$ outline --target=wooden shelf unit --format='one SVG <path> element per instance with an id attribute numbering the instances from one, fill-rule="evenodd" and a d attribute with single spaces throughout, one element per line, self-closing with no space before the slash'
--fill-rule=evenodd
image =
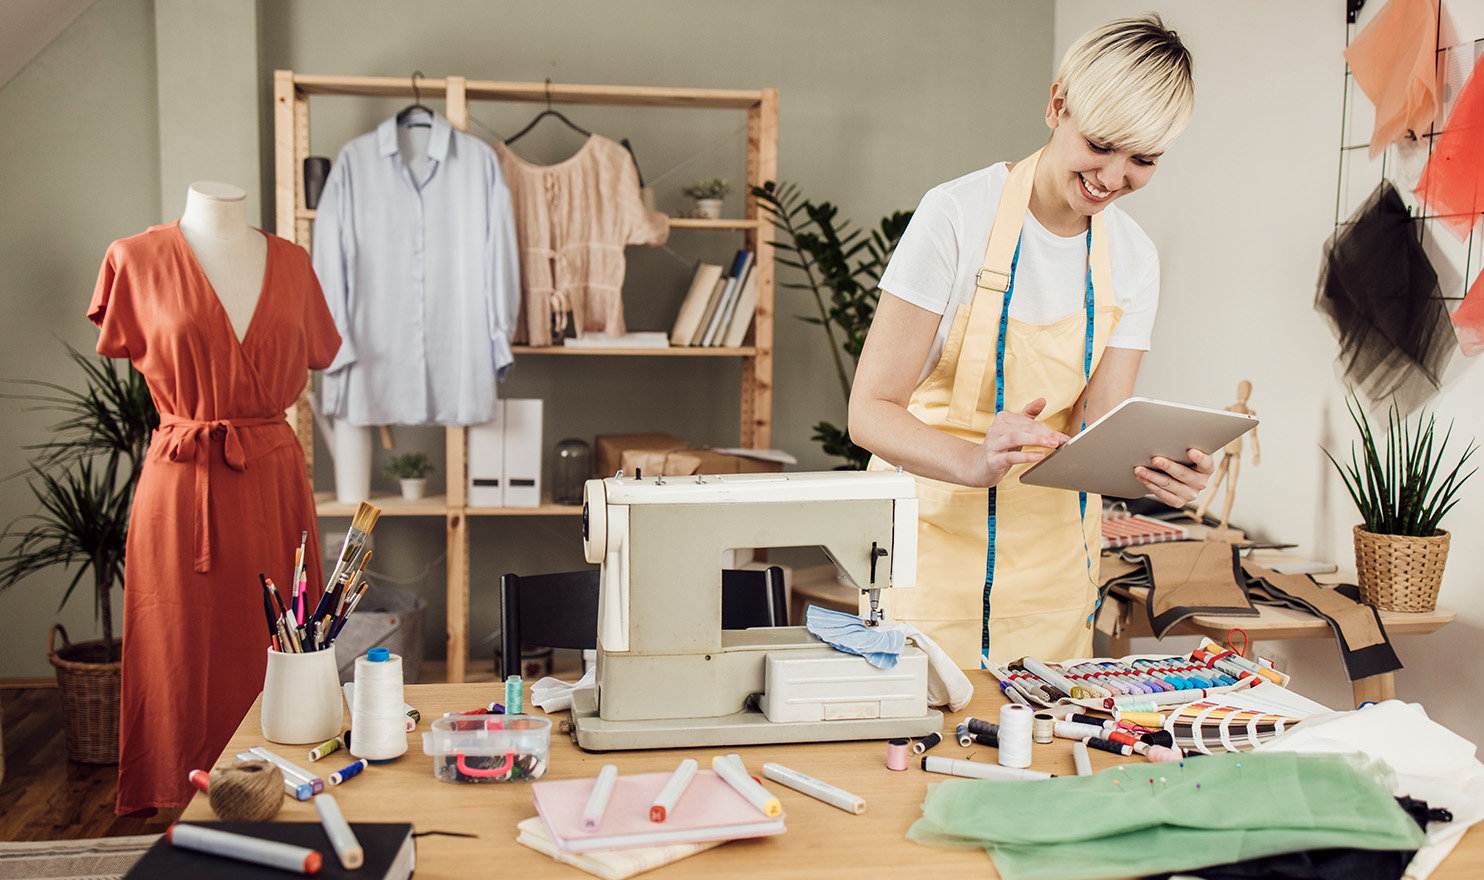
<path id="1" fill-rule="evenodd" d="M 418 94 L 424 99 L 445 99 L 445 116 L 455 128 L 468 131 L 470 101 L 636 106 L 684 109 L 731 109 L 747 113 L 744 218 L 671 218 L 672 229 L 741 231 L 756 256 L 758 302 L 747 344 L 733 348 L 673 347 L 669 349 L 514 347 L 515 356 L 544 355 L 571 357 L 736 357 L 741 359 L 739 446 L 758 449 L 771 447 L 774 304 L 774 260 L 771 223 L 750 188 L 777 178 L 778 90 L 729 90 L 483 81 L 452 76 L 435 79 L 418 78 Z M 310 96 L 414 98 L 411 81 L 403 78 L 307 75 L 279 69 L 274 76 L 275 212 L 277 234 L 310 249 L 314 214 L 304 203 L 303 161 L 309 154 Z M 371 499 L 386 516 L 440 516 L 445 519 L 447 547 L 447 681 L 464 682 L 468 649 L 469 601 L 469 516 L 565 516 L 581 514 L 581 507 L 551 504 L 548 497 L 536 508 L 498 508 L 469 506 L 466 491 L 467 456 L 466 430 L 455 427 L 446 430 L 447 494 L 411 502 L 389 494 Z M 313 476 L 313 420 L 302 401 L 289 412 Z M 355 506 L 336 503 L 334 493 L 315 496 L 320 517 L 350 517 Z"/>

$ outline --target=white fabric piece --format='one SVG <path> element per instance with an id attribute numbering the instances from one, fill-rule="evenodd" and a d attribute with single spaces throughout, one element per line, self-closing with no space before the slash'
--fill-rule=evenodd
<path id="1" fill-rule="evenodd" d="M 879 283 L 880 289 L 943 317 L 919 382 L 929 374 L 938 361 L 958 305 L 967 305 L 973 301 L 975 282 L 1008 173 L 1007 163 L 999 163 L 934 187 L 922 198 Z M 1043 325 L 1083 311 L 1086 287 L 1087 247 L 1085 234 L 1065 238 L 1046 230 L 1028 210 L 1024 221 L 1010 314 L 1013 319 Z M 1110 347 L 1148 351 L 1155 321 L 1160 285 L 1158 254 L 1154 244 L 1133 219 L 1115 204 L 1104 209 L 1115 302 L 1125 313 L 1107 340 Z"/>
<path id="2" fill-rule="evenodd" d="M 530 703 L 548 714 L 570 709 L 573 701 L 573 693 L 578 690 L 591 689 L 595 686 L 596 666 L 587 670 L 583 676 L 574 684 L 552 677 L 544 677 L 533 683 L 530 688 Z"/>
<path id="3" fill-rule="evenodd" d="M 1428 823 L 1427 843 L 1417 852 L 1404 875 L 1405 880 L 1425 880 L 1445 858 L 1470 826 L 1484 818 L 1484 765 L 1477 760 L 1475 745 L 1429 719 L 1421 705 L 1390 700 L 1361 709 L 1312 717 L 1256 750 L 1315 754 L 1359 752 L 1386 762 L 1394 770 L 1396 785 L 1393 794 L 1427 801 L 1429 807 L 1451 810 L 1455 819 L 1448 823 Z"/>
<path id="4" fill-rule="evenodd" d="M 904 631 L 909 639 L 928 655 L 929 663 L 927 698 L 930 707 L 946 706 L 955 713 L 968 704 L 973 694 L 973 687 L 967 676 L 938 644 L 909 623 L 898 623 L 894 626 Z"/>

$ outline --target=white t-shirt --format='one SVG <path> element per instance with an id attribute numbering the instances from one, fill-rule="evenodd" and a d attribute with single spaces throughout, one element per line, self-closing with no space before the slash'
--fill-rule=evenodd
<path id="1" fill-rule="evenodd" d="M 919 382 L 935 367 L 951 327 L 957 305 L 972 303 L 989 235 L 1008 173 L 1007 163 L 999 163 L 935 187 L 924 196 L 880 280 L 880 290 L 943 316 Z M 1084 310 L 1087 270 L 1086 233 L 1067 238 L 1050 233 L 1026 210 L 1010 308 L 1011 317 L 1030 323 L 1047 324 Z M 1125 312 L 1108 339 L 1108 346 L 1148 351 L 1158 304 L 1159 270 L 1157 250 L 1142 229 L 1114 204 L 1103 210 L 1115 303 Z"/>

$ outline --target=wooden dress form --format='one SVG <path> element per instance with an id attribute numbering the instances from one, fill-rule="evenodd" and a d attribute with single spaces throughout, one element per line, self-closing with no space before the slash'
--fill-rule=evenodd
<path id="1" fill-rule="evenodd" d="M 269 235 L 263 284 L 247 332 L 240 341 L 223 306 L 175 221 L 112 243 L 105 258 L 87 317 L 100 327 L 99 354 L 128 358 L 146 379 L 160 417 L 135 494 L 126 551 L 118 813 L 185 806 L 194 791 L 186 777 L 190 769 L 210 769 L 263 686 L 268 639 L 259 574 L 271 576 L 288 602 L 295 550 L 308 532 L 305 562 L 311 602 L 316 600 L 323 584 L 316 514 L 302 449 L 283 413 L 301 394 L 308 371 L 329 365 L 341 343 L 307 254 L 291 242 Z"/>

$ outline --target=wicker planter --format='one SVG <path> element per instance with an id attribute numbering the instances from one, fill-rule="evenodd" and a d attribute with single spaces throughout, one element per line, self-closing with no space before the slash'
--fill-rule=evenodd
<path id="1" fill-rule="evenodd" d="M 74 762 L 90 764 L 117 764 L 119 751 L 119 735 L 121 660 L 108 657 L 102 640 L 72 644 L 61 624 L 53 624 L 48 641 L 48 659 L 56 671 L 62 702 L 68 757 Z M 55 649 L 55 639 L 60 630 L 64 644 L 60 649 Z M 121 658 L 121 641 L 115 641 L 114 654 Z"/>
<path id="2" fill-rule="evenodd" d="M 1450 533 L 1441 529 L 1432 537 L 1417 537 L 1371 533 L 1357 524 L 1353 529 L 1356 563 L 1361 601 L 1382 610 L 1406 612 L 1429 612 L 1434 610 L 1450 543 Z"/>

